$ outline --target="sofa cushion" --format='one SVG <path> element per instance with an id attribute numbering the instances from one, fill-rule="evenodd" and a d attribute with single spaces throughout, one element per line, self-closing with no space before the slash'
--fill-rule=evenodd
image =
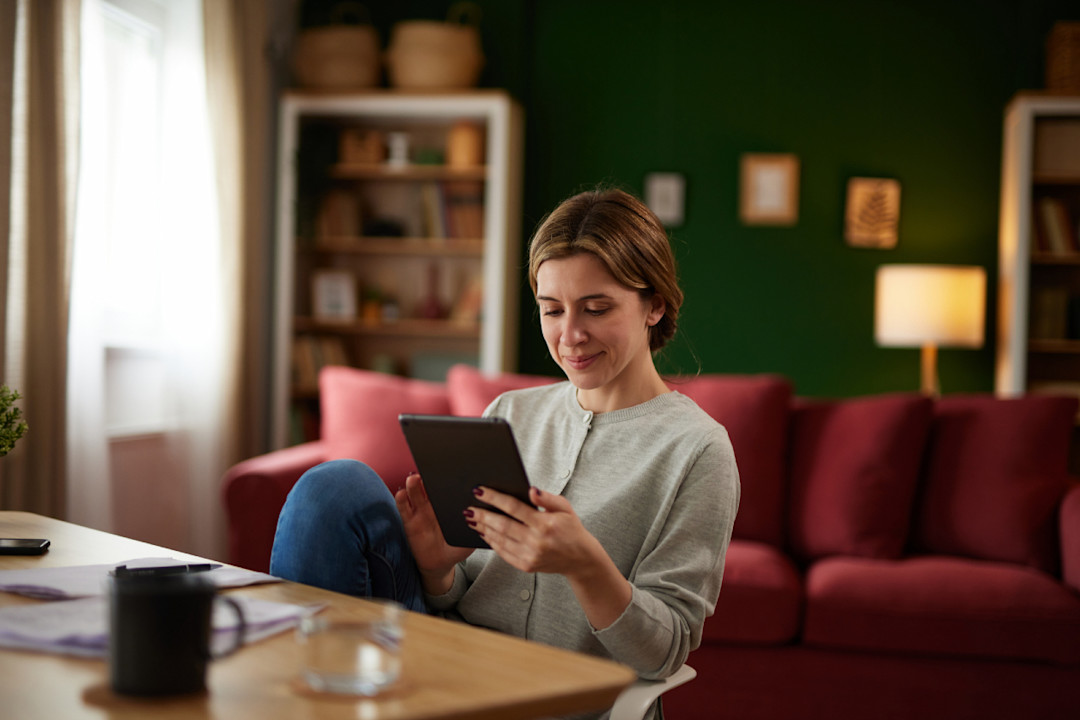
<path id="1" fill-rule="evenodd" d="M 398 424 L 398 414 L 403 413 L 430 414 L 450 414 L 450 407 L 445 384 L 406 378 L 341 366 L 326 366 L 320 373 L 321 436 L 325 444 L 327 459 L 350 458 L 360 460 L 374 469 L 393 492 L 403 486 L 406 475 L 415 469 L 409 449 Z"/>
<path id="2" fill-rule="evenodd" d="M 804 640 L 808 645 L 859 650 L 908 652 L 1074 664 L 1080 662 L 1080 598 L 1044 572 L 1018 565 L 944 556 L 927 556 L 896 560 L 879 560 L 859 558 L 828 558 L 813 564 L 807 575 Z"/>
<path id="3" fill-rule="evenodd" d="M 916 520 L 916 547 L 926 552 L 1023 563 L 1055 574 L 1058 568 L 1057 507 L 1068 485 L 1067 468 L 1070 439 L 1079 402 L 1074 398 L 1035 396 L 1009 399 L 974 395 L 942 398 L 937 404 L 928 442 L 926 473 Z"/>
<path id="4" fill-rule="evenodd" d="M 836 401 L 799 401 L 792 411 L 790 530 L 792 551 L 805 560 L 834 554 L 888 558 L 900 557 L 906 544 L 922 455 L 932 412 L 932 400 L 919 395 L 895 394 Z"/>
<path id="5" fill-rule="evenodd" d="M 735 539 L 731 541 L 726 556 L 722 587 L 715 615 L 706 620 L 703 631 L 703 642 L 732 642 L 757 645 L 781 645 L 792 641 L 798 633 L 802 606 L 802 585 L 798 572 L 790 559 L 775 547 L 762 543 Z"/>
<path id="6" fill-rule="evenodd" d="M 740 505 L 732 537 L 781 546 L 784 540 L 784 499 L 787 488 L 785 463 L 792 387 L 788 379 L 773 375 L 702 375 L 691 378 L 677 378 L 668 381 L 668 386 L 689 397 L 727 429 L 735 453 L 741 484 Z"/>
<path id="7" fill-rule="evenodd" d="M 557 382 L 560 378 L 545 376 L 509 373 L 488 374 L 466 364 L 457 364 L 450 368 L 447 375 L 447 387 L 451 414 L 461 416 L 480 416 L 490 403 L 503 392 Z"/>

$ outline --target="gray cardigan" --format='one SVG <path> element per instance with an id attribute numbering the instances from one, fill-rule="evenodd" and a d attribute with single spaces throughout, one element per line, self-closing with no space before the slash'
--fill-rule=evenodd
<path id="1" fill-rule="evenodd" d="M 484 414 L 504 417 L 510 422 L 531 482 L 544 491 L 565 495 L 589 532 L 597 538 L 633 588 L 631 604 L 611 626 L 599 631 L 591 627 L 563 575 L 539 573 L 527 574 L 511 567 L 490 550 L 477 550 L 457 568 L 452 588 L 444 595 L 427 597 L 429 606 L 470 623 L 563 648 L 609 658 L 630 666 L 644 679 L 665 678 L 685 661 L 689 652 L 699 645 L 705 617 L 713 613 L 719 594 L 725 557 L 741 493 L 735 459 L 726 430 L 683 394 L 670 392 L 637 406 L 597 415 L 581 409 L 572 384 L 565 383 L 509 392 L 496 399 Z"/>

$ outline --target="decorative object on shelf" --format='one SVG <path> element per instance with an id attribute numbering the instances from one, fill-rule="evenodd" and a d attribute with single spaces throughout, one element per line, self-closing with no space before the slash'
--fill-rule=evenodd
<path id="1" fill-rule="evenodd" d="M 798 217 L 799 174 L 799 159 L 793 154 L 744 153 L 741 158 L 740 173 L 740 218 L 745 225 L 768 225 L 789 226 L 796 224 Z"/>
<path id="2" fill-rule="evenodd" d="M 1047 38 L 1046 73 L 1046 84 L 1048 89 L 1080 93 L 1080 22 L 1070 22 L 1060 21 L 1055 24 Z"/>
<path id="3" fill-rule="evenodd" d="M 17 441 L 24 436 L 29 426 L 22 418 L 21 410 L 13 405 L 21 396 L 18 391 L 11 390 L 7 385 L 0 385 L 0 458 L 12 451 Z"/>
<path id="4" fill-rule="evenodd" d="M 399 22 L 392 28 L 390 45 L 385 55 L 390 85 L 402 89 L 421 89 L 430 90 L 474 87 L 477 83 L 484 60 L 478 28 L 480 9 L 473 2 L 459 2 L 449 8 L 447 22 L 416 20 Z"/>
<path id="5" fill-rule="evenodd" d="M 388 133 L 387 137 L 388 149 L 387 165 L 394 167 L 402 167 L 407 166 L 410 162 L 409 148 L 410 144 L 410 139 L 408 133 L 398 131 Z"/>
<path id="6" fill-rule="evenodd" d="M 452 168 L 470 168 L 479 167 L 484 164 L 484 129 L 478 122 L 463 120 L 454 123 L 448 131 L 446 145 L 446 161 L 448 166 Z"/>
<path id="7" fill-rule="evenodd" d="M 900 202 L 900 183 L 893 179 L 871 178 L 851 178 L 848 183 L 845 219 L 845 238 L 848 244 L 855 247 L 882 249 L 891 249 L 897 245 Z"/>
<path id="8" fill-rule="evenodd" d="M 377 165 L 386 161 L 387 143 L 385 135 L 382 131 L 357 128 L 348 128 L 341 131 L 339 139 L 339 162 L 349 165 Z"/>
<path id="9" fill-rule="evenodd" d="M 879 266 L 876 277 L 875 316 L 875 338 L 878 345 L 889 347 L 921 347 L 921 392 L 935 396 L 940 393 L 936 364 L 938 346 L 976 348 L 983 345 L 986 290 L 986 274 L 984 268 L 975 266 L 919 265 L 896 264 Z"/>
<path id="10" fill-rule="evenodd" d="M 450 316 L 456 322 L 470 324 L 480 323 L 483 305 L 483 280 L 481 276 L 477 275 L 468 279 L 455 303 Z"/>
<path id="11" fill-rule="evenodd" d="M 424 319 L 443 319 L 446 315 L 446 310 L 440 296 L 440 269 L 438 263 L 432 262 L 428 268 L 426 294 L 419 307 L 418 316 Z"/>
<path id="12" fill-rule="evenodd" d="M 305 87 L 328 91 L 354 90 L 374 87 L 379 84 L 381 70 L 378 33 L 367 21 L 367 10 L 358 2 L 341 2 L 334 6 L 332 13 L 333 24 L 304 30 L 297 36 L 292 55 L 293 69 L 300 84 Z"/>
<path id="13" fill-rule="evenodd" d="M 313 314 L 316 320 L 322 322 L 351 322 L 357 318 L 357 291 L 355 278 L 350 272 L 339 270 L 321 270 L 315 272 L 312 279 L 313 305 Z"/>

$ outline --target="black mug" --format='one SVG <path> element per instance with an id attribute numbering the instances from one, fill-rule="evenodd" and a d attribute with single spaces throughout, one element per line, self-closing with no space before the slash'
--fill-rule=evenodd
<path id="1" fill-rule="evenodd" d="M 110 614 L 109 659 L 110 683 L 114 692 L 127 695 L 156 696 L 202 692 L 206 687 L 206 670 L 209 659 L 231 654 L 243 643 L 245 620 L 239 604 L 231 598 L 216 595 L 216 588 L 210 580 L 200 573 L 184 573 L 157 575 L 117 573 L 109 579 Z M 211 651 L 211 620 L 215 599 L 228 603 L 237 614 L 239 620 L 234 644 L 225 652 L 215 656 Z"/>

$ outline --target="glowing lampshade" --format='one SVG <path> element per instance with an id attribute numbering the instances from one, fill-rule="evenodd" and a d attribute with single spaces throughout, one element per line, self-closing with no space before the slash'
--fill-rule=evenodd
<path id="1" fill-rule="evenodd" d="M 982 267 L 934 265 L 882 265 L 877 270 L 875 309 L 875 339 L 880 346 L 922 348 L 922 391 L 929 394 L 938 394 L 936 355 L 938 346 L 977 348 L 983 345 L 986 286 L 986 271 Z"/>

